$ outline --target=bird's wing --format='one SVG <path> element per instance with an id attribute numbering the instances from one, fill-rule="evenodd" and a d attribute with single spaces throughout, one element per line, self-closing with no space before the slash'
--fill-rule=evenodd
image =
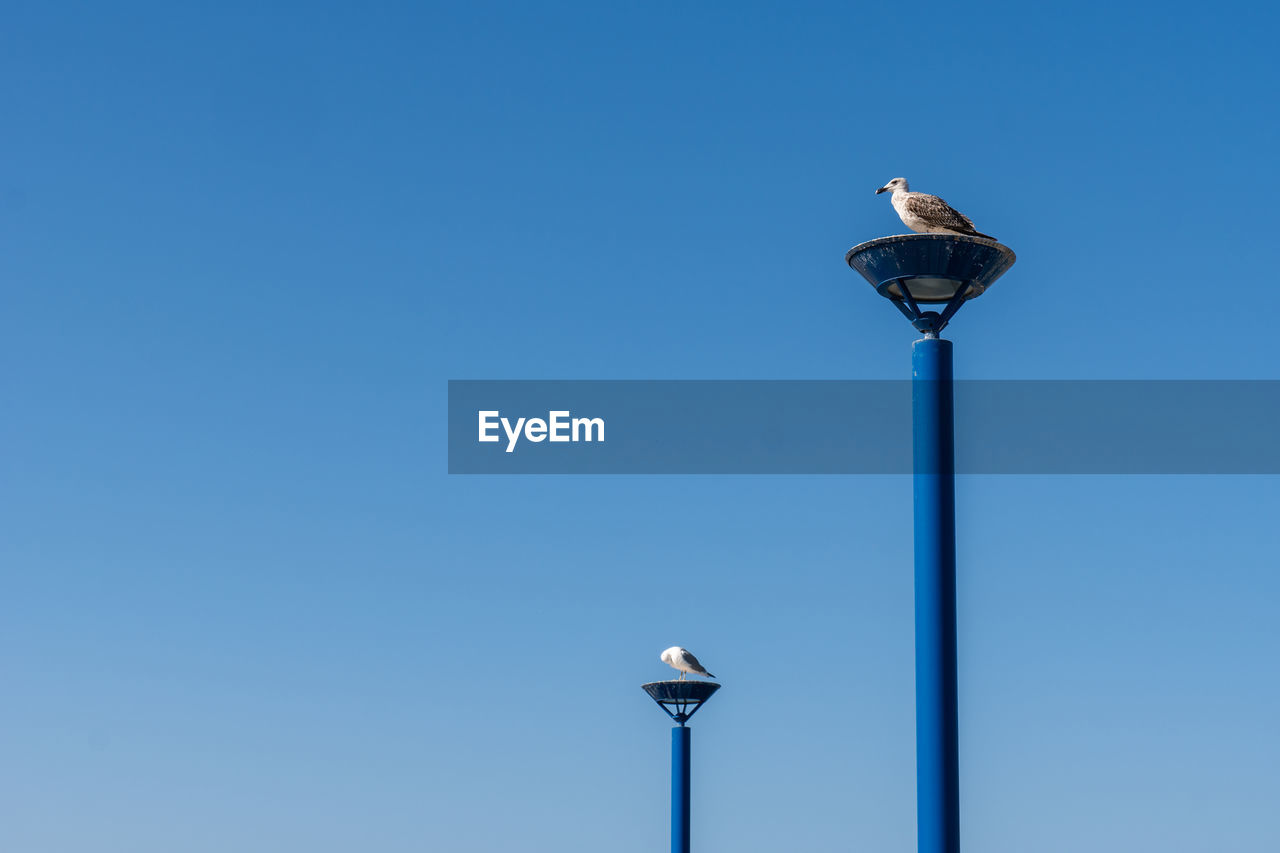
<path id="1" fill-rule="evenodd" d="M 939 227 L 961 231 L 974 231 L 974 225 L 970 219 L 957 211 L 939 197 L 921 193 L 908 195 L 904 206 L 907 212 L 916 217 Z"/>
<path id="2" fill-rule="evenodd" d="M 686 650 L 682 650 L 683 662 L 693 670 L 702 673 L 706 673 L 705 669 L 694 655 Z"/>

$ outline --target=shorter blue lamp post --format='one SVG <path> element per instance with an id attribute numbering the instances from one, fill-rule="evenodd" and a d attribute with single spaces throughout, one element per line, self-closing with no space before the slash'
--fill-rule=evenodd
<path id="1" fill-rule="evenodd" d="M 690 853 L 690 789 L 691 767 L 691 730 L 685 724 L 696 712 L 720 687 L 719 683 L 688 680 L 670 680 L 643 684 L 642 688 L 676 724 L 672 730 L 671 798 L 671 853 Z"/>
<path id="2" fill-rule="evenodd" d="M 912 345 L 916 723 L 917 741 L 917 832 L 919 853 L 959 853 L 959 830 L 953 378 L 951 343 L 939 336 L 963 303 L 984 293 L 1017 259 L 1012 251 L 994 240 L 947 234 L 913 234 L 881 238 L 855 246 L 846 253 L 846 262 L 897 308 L 924 337 Z M 942 311 L 926 310 L 921 305 L 942 305 Z"/>

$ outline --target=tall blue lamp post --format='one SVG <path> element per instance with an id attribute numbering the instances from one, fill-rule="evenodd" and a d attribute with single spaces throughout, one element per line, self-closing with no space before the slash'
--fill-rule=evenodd
<path id="1" fill-rule="evenodd" d="M 913 343 L 912 357 L 917 773 L 917 829 L 919 853 L 959 853 L 958 739 L 957 724 L 955 525 L 952 359 L 952 344 L 939 335 L 963 304 L 985 292 L 1017 259 L 1010 249 L 992 240 L 944 234 L 915 234 L 882 238 L 855 246 L 846 255 L 846 262 L 902 313 L 924 337 Z M 940 305 L 941 311 L 922 309 L 922 305 Z"/>
<path id="2" fill-rule="evenodd" d="M 671 680 L 643 684 L 642 688 L 676 724 L 672 730 L 671 799 L 671 853 L 690 853 L 691 729 L 685 725 L 695 712 L 721 687 L 713 682 L 686 680 Z"/>

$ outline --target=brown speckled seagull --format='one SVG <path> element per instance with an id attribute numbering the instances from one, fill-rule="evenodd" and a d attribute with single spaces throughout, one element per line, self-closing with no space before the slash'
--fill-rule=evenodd
<path id="1" fill-rule="evenodd" d="M 891 203 L 905 225 L 916 233 L 942 233 L 972 236 L 993 240 L 997 239 L 977 231 L 970 219 L 957 211 L 937 196 L 910 191 L 906 178 L 898 177 L 874 192 L 892 192 Z"/>

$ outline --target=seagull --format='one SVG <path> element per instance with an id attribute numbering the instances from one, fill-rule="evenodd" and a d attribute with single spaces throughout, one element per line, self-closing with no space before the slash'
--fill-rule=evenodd
<path id="1" fill-rule="evenodd" d="M 970 219 L 957 211 L 937 196 L 910 191 L 906 178 L 897 177 L 874 193 L 892 192 L 891 203 L 905 225 L 916 233 L 945 233 L 979 237 L 993 240 L 997 239 L 977 231 Z"/>
<path id="2" fill-rule="evenodd" d="M 681 672 L 680 679 L 684 679 L 686 673 L 697 674 L 712 678 L 716 677 L 704 668 L 693 654 L 680 646 L 673 646 L 662 652 L 659 659 Z"/>

